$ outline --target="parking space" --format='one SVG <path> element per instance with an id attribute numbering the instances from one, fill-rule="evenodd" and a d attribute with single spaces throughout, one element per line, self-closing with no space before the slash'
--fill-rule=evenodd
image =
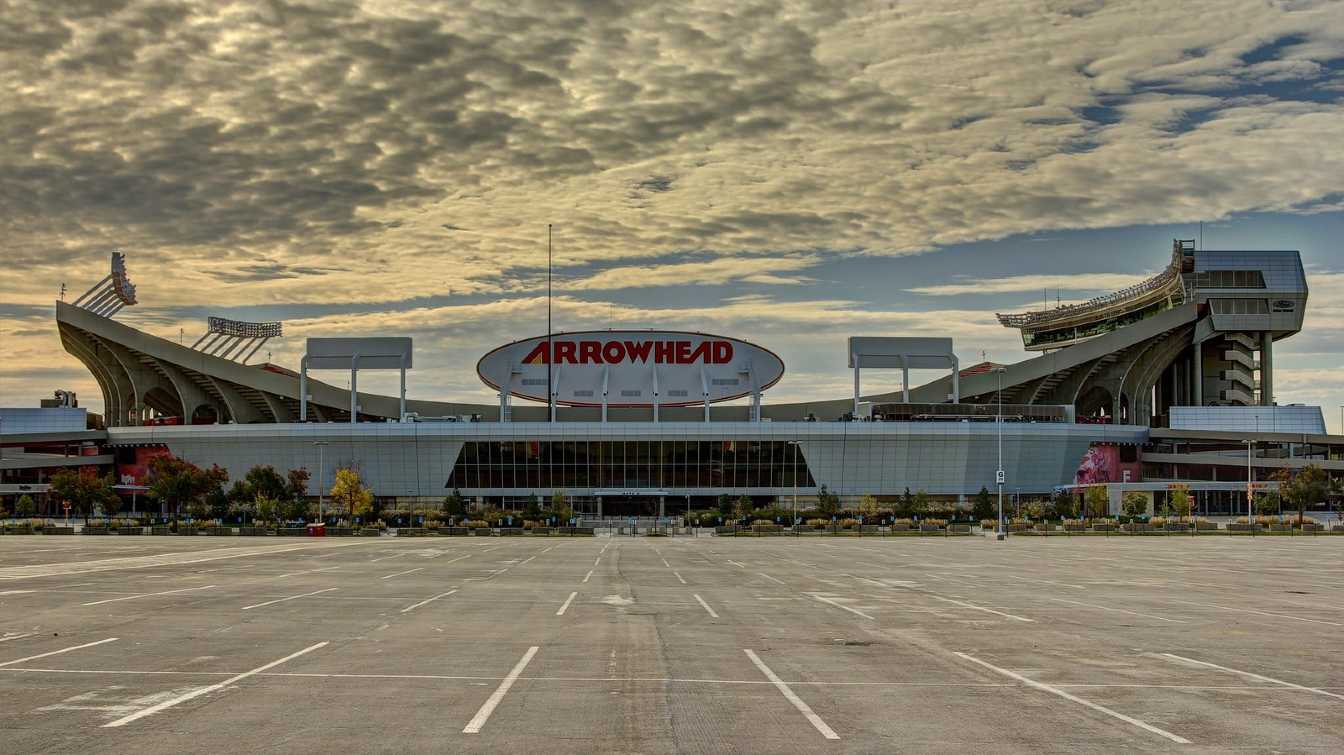
<path id="1" fill-rule="evenodd" d="M 1344 664 L 1331 649 L 1344 620 L 1344 564 L 1335 539 L 1025 539 L 1000 543 L 979 539 L 380 538 L 364 540 L 0 537 L 0 748 L 6 752 L 246 749 L 385 751 L 500 750 L 688 752 L 947 751 L 1090 751 L 1190 749 L 1344 750 Z"/>

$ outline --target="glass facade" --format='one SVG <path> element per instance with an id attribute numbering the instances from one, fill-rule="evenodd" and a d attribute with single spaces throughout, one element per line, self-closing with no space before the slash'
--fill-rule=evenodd
<path id="1" fill-rule="evenodd" d="M 532 489 L 539 490 L 612 489 L 779 488 L 812 488 L 816 484 L 797 445 L 784 441 L 533 441 L 465 442 L 445 487 L 464 489 Z"/>

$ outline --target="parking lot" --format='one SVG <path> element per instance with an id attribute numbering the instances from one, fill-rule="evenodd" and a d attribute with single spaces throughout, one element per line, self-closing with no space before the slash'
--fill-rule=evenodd
<path id="1" fill-rule="evenodd" d="M 1344 665 L 1338 646 L 1344 625 L 1344 538 L 1025 538 L 999 543 L 981 538 L 824 539 L 636 538 L 327 538 L 11 537 L 0 541 L 0 752 L 340 751 L 761 752 L 1229 750 L 1344 751 Z"/>

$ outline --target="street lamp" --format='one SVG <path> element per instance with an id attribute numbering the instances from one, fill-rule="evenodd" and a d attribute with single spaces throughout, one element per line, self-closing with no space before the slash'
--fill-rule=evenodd
<path id="1" fill-rule="evenodd" d="M 798 441 L 791 440 L 786 443 L 793 447 L 792 481 L 793 485 L 793 526 L 796 533 L 796 528 L 798 523 L 797 508 L 797 494 L 798 490 L 797 479 L 797 465 Z"/>
<path id="2" fill-rule="evenodd" d="M 325 441 L 317 441 L 312 444 L 319 448 L 319 478 L 318 482 L 319 486 L 319 521 L 324 521 L 323 516 L 324 469 L 324 449 L 329 443 Z"/>
<path id="3" fill-rule="evenodd" d="M 998 382 L 996 420 L 998 455 L 998 464 L 996 472 L 996 481 L 998 496 L 998 524 L 996 540 L 1004 540 L 1006 535 L 1005 530 L 1003 512 L 1003 488 L 1005 481 L 1005 474 L 1003 466 L 1002 441 L 1002 376 L 1007 370 L 1003 367 L 997 367 L 992 370 L 996 373 Z"/>
<path id="4" fill-rule="evenodd" d="M 1246 495 L 1247 501 L 1247 524 L 1253 526 L 1254 522 L 1252 509 L 1253 491 L 1253 482 L 1252 461 L 1254 441 L 1252 438 L 1241 442 L 1247 446 L 1247 491 Z"/>

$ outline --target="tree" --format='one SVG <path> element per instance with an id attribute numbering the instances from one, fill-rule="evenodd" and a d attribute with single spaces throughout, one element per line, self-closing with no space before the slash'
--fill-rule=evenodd
<path id="1" fill-rule="evenodd" d="M 982 486 L 981 490 L 974 496 L 972 503 L 972 516 L 977 520 L 996 519 L 997 513 L 994 501 L 987 487 Z"/>
<path id="2" fill-rule="evenodd" d="M 1058 516 L 1063 519 L 1070 519 L 1076 516 L 1076 501 L 1072 494 L 1057 492 L 1052 497 L 1053 508 Z"/>
<path id="3" fill-rule="evenodd" d="M 352 468 L 338 468 L 336 472 L 330 495 L 334 507 L 339 511 L 347 512 L 352 523 L 356 517 L 367 515 L 371 511 L 373 499 L 372 491 L 364 485 L 357 471 Z"/>
<path id="4" fill-rule="evenodd" d="M 31 496 L 24 494 L 18 499 L 15 509 L 15 515 L 18 517 L 33 517 L 36 513 L 36 506 Z"/>
<path id="5" fill-rule="evenodd" d="M 734 512 L 739 519 L 746 519 L 750 516 L 754 509 L 754 505 L 750 497 L 744 494 L 737 498 Z"/>
<path id="6" fill-rule="evenodd" d="M 183 507 L 202 503 L 205 495 L 222 487 L 228 478 L 226 472 L 216 465 L 205 471 L 186 460 L 173 456 L 155 457 L 150 463 L 148 482 L 148 495 L 173 510 L 175 522 Z M 196 511 L 201 511 L 201 505 L 196 505 Z M 201 513 L 209 514 L 207 509 Z"/>
<path id="7" fill-rule="evenodd" d="M 255 516 L 257 520 L 264 522 L 269 522 L 274 520 L 278 515 L 280 508 L 280 501 L 273 498 L 262 497 L 255 500 Z"/>
<path id="8" fill-rule="evenodd" d="M 1268 491 L 1254 496 L 1254 510 L 1256 514 L 1264 516 L 1273 515 L 1279 513 L 1281 506 L 1281 499 L 1279 491 Z"/>
<path id="9" fill-rule="evenodd" d="M 1327 473 L 1318 465 L 1310 464 L 1291 475 L 1284 475 L 1289 478 L 1280 484 L 1280 495 L 1297 509 L 1298 521 L 1301 521 L 1307 506 L 1323 500 L 1330 494 L 1330 481 Z"/>
<path id="10" fill-rule="evenodd" d="M 1186 517 L 1190 516 L 1192 508 L 1191 501 L 1188 489 L 1182 486 L 1178 486 L 1173 488 L 1168 495 L 1167 503 L 1167 507 L 1170 513 L 1178 517 Z"/>
<path id="11" fill-rule="evenodd" d="M 1105 486 L 1095 485 L 1087 488 L 1084 496 L 1087 515 L 1092 518 L 1104 518 L 1108 516 L 1110 502 L 1109 493 Z"/>
<path id="12" fill-rule="evenodd" d="M 858 507 L 858 512 L 864 517 L 865 521 L 875 519 L 879 508 L 878 499 L 871 494 L 866 494 L 861 497 Z"/>
<path id="13" fill-rule="evenodd" d="M 930 508 L 930 500 L 928 495 L 923 489 L 917 490 L 911 500 L 910 506 L 911 514 L 917 516 L 927 514 Z"/>
<path id="14" fill-rule="evenodd" d="M 524 519 L 536 521 L 540 519 L 542 515 L 541 512 L 540 501 L 537 495 L 534 493 L 529 495 L 523 513 Z"/>
<path id="15" fill-rule="evenodd" d="M 828 490 L 827 486 L 824 483 L 819 489 L 817 497 L 817 511 L 824 516 L 832 516 L 837 514 L 839 510 L 839 497 Z"/>
<path id="16" fill-rule="evenodd" d="M 442 513 L 447 516 L 454 517 L 464 516 L 465 512 L 465 501 L 459 489 L 455 488 L 452 493 L 445 497 L 442 507 Z"/>
<path id="17" fill-rule="evenodd" d="M 281 499 L 291 494 L 290 485 L 286 478 L 270 465 L 258 465 L 249 469 L 244 478 L 244 483 L 250 499 L 262 498 Z M 291 477 L 302 470 L 291 470 Z M 306 478 L 302 486 L 306 488 Z"/>
<path id="18" fill-rule="evenodd" d="M 286 496 L 292 498 L 303 497 L 307 495 L 307 489 L 310 478 L 310 474 L 306 468 L 300 467 L 300 468 L 289 470 L 287 474 Z"/>
<path id="19" fill-rule="evenodd" d="M 716 501 L 719 514 L 726 519 L 731 519 L 733 515 L 733 509 L 734 505 L 731 497 L 726 494 L 721 494 Z"/>
<path id="20" fill-rule="evenodd" d="M 1148 498 L 1142 494 L 1137 492 L 1130 492 L 1125 494 L 1122 499 L 1122 510 L 1125 516 L 1132 519 L 1140 517 L 1146 514 L 1148 509 Z"/>
<path id="21" fill-rule="evenodd" d="M 110 511 L 109 516 L 120 508 L 120 499 L 113 490 L 114 479 L 111 474 L 104 477 L 84 474 L 76 470 L 67 468 L 56 473 L 50 480 L 50 491 L 63 501 L 69 502 L 77 516 L 82 516 L 86 523 L 96 507 L 102 507 L 104 511 Z"/>

